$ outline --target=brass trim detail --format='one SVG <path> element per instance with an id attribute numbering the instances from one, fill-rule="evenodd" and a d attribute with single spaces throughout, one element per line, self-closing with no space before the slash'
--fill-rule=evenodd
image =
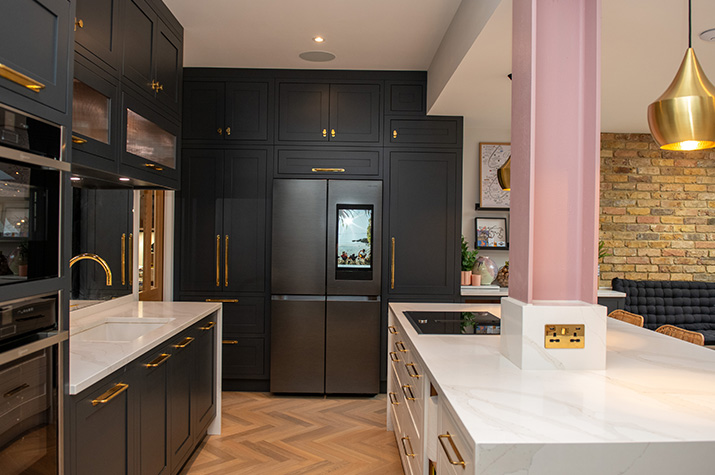
<path id="1" fill-rule="evenodd" d="M 218 134 L 221 135 L 222 135 L 223 131 L 223 129 L 219 127 L 217 130 Z"/>
<path id="2" fill-rule="evenodd" d="M 225 132 L 226 130 L 226 135 L 229 136 L 231 135 L 231 127 L 226 127 Z"/>
<path id="3" fill-rule="evenodd" d="M 173 346 L 178 349 L 181 349 L 186 347 L 191 344 L 194 340 L 194 338 L 192 337 L 186 337 L 181 343 L 174 345 Z"/>
<path id="4" fill-rule="evenodd" d="M 399 333 L 394 325 L 389 325 L 388 328 L 389 333 L 392 334 L 397 334 Z"/>
<path id="5" fill-rule="evenodd" d="M 393 129 L 393 139 L 396 139 L 398 135 L 397 132 L 396 128 L 394 131 Z"/>
<path id="6" fill-rule="evenodd" d="M 238 343 L 238 341 L 236 340 L 222 340 L 222 344 L 225 345 L 237 345 Z"/>
<path id="7" fill-rule="evenodd" d="M 333 137 L 333 139 L 336 135 L 335 129 L 331 129 L 331 137 Z"/>
<path id="8" fill-rule="evenodd" d="M 91 260 L 95 262 L 99 263 L 105 272 L 106 276 L 106 285 L 111 287 L 112 283 L 112 273 L 110 268 L 106 261 L 99 256 L 95 254 L 89 253 L 83 253 L 70 258 L 70 268 L 79 261 L 84 260 Z"/>
<path id="9" fill-rule="evenodd" d="M 225 242 L 224 265 L 224 286 L 227 287 L 229 286 L 229 264 L 228 260 L 229 248 L 229 235 L 225 235 Z"/>
<path id="10" fill-rule="evenodd" d="M 5 398 L 9 398 L 26 389 L 30 387 L 30 385 L 26 383 L 23 383 L 23 384 L 7 392 L 2 396 Z"/>
<path id="11" fill-rule="evenodd" d="M 545 334 L 544 347 L 548 349 L 578 349 L 585 348 L 585 328 L 583 324 L 574 324 L 572 325 L 545 325 Z"/>
<path id="12" fill-rule="evenodd" d="M 403 341 L 397 341 L 399 342 L 395 342 L 395 347 L 398 351 L 402 352 L 406 352 L 408 351 L 405 346 Z"/>
<path id="13" fill-rule="evenodd" d="M 216 287 L 220 287 L 220 242 L 221 240 L 220 235 L 216 235 Z"/>
<path id="14" fill-rule="evenodd" d="M 322 134 L 323 137 L 327 137 L 327 129 L 323 129 Z"/>
<path id="15" fill-rule="evenodd" d="M 418 373 L 414 363 L 406 363 L 405 365 L 408 375 L 413 378 L 418 378 L 422 377 L 422 375 Z M 414 374 L 413 375 L 410 371 L 410 366 L 414 372 Z"/>
<path id="16" fill-rule="evenodd" d="M 79 145 L 87 143 L 87 140 L 76 136 L 74 135 L 73 134 L 71 139 L 73 144 Z"/>
<path id="17" fill-rule="evenodd" d="M 113 387 L 98 397 L 98 398 L 91 401 L 92 406 L 96 406 L 100 404 L 104 404 L 109 402 L 123 392 L 128 389 L 129 385 L 124 383 L 119 383 Z"/>
<path id="18" fill-rule="evenodd" d="M 163 171 L 164 169 L 164 168 L 153 163 L 144 163 L 144 166 L 153 170 L 158 171 Z"/>
<path id="19" fill-rule="evenodd" d="M 404 452 L 407 457 L 415 457 L 416 455 L 413 450 L 411 442 L 409 438 L 409 436 L 406 436 L 401 438 L 402 443 Z M 406 443 L 405 445 L 406 440 L 408 444 L 409 442 L 410 448 L 409 453 L 407 450 Z"/>
<path id="20" fill-rule="evenodd" d="M 47 86 L 3 64 L 0 64 L 0 76 L 13 82 L 19 85 L 27 88 L 34 92 L 38 93 Z"/>
<path id="21" fill-rule="evenodd" d="M 400 404 L 398 400 L 397 401 L 396 393 L 392 392 L 389 392 L 388 394 L 390 401 L 392 405 L 398 405 Z"/>
<path id="22" fill-rule="evenodd" d="M 149 363 L 145 364 L 144 366 L 148 368 L 154 368 L 159 366 L 162 364 L 171 357 L 171 354 L 163 353 Z"/>
<path id="23" fill-rule="evenodd" d="M 207 325 L 203 327 L 199 327 L 200 330 L 207 331 L 214 327 L 216 324 L 216 322 L 210 321 Z"/>
<path id="24" fill-rule="evenodd" d="M 452 436 L 448 431 L 447 434 L 442 434 L 438 435 L 438 438 L 446 455 L 448 460 L 451 465 L 461 465 L 464 470 L 466 468 L 466 464 L 458 450 L 452 439 Z M 459 461 L 454 461 L 450 455 L 444 442 L 443 439 L 449 439 L 450 444 L 455 454 Z"/>
<path id="25" fill-rule="evenodd" d="M 396 241 L 395 237 L 391 237 L 391 242 L 391 289 L 394 289 L 395 281 L 395 247 Z"/>
<path id="26" fill-rule="evenodd" d="M 82 19 L 78 19 L 75 17 L 74 27 L 74 31 L 77 31 L 78 26 L 81 30 L 84 26 L 84 24 Z"/>
<path id="27" fill-rule="evenodd" d="M 122 233 L 121 242 L 121 284 L 126 286 L 126 233 Z"/>
<path id="28" fill-rule="evenodd" d="M 218 299 L 208 298 L 204 300 L 207 302 L 226 303 L 238 303 L 239 301 L 239 299 Z"/>
<path id="29" fill-rule="evenodd" d="M 323 168 L 318 167 L 314 168 L 311 168 L 312 172 L 331 172 L 344 173 L 346 170 L 343 168 Z"/>
<path id="30" fill-rule="evenodd" d="M 399 362 L 400 360 L 397 353 L 395 352 L 389 352 L 390 357 L 391 361 L 395 362 Z"/>
<path id="31" fill-rule="evenodd" d="M 133 284 L 133 233 L 129 233 L 128 244 L 129 266 L 130 273 L 129 271 L 129 285 L 132 286 Z"/>
<path id="32" fill-rule="evenodd" d="M 412 390 L 412 387 L 409 385 L 402 385 L 403 394 L 404 394 L 406 399 L 409 400 L 416 400 L 416 399 Z M 409 391 L 409 395 L 408 396 L 407 391 Z"/>

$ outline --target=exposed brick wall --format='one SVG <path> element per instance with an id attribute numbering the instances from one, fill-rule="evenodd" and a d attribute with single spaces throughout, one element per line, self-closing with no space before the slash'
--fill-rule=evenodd
<path id="1" fill-rule="evenodd" d="M 601 137 L 601 165 L 600 236 L 612 256 L 604 258 L 600 265 L 602 286 L 610 285 L 611 279 L 615 277 L 646 280 L 715 281 L 715 151 L 677 152 L 660 150 L 649 134 L 625 134 L 603 133 Z"/>

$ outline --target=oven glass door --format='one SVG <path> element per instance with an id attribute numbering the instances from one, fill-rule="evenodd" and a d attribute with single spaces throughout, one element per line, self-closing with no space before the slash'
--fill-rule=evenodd
<path id="1" fill-rule="evenodd" d="M 0 285 L 24 281 L 58 277 L 59 196 L 60 172 L 57 170 L 0 159 Z"/>

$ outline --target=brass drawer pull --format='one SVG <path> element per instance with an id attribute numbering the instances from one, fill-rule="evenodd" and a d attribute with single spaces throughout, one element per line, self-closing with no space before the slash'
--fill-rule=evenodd
<path id="1" fill-rule="evenodd" d="M 19 85 L 27 88 L 34 92 L 38 93 L 47 86 L 3 64 L 0 64 L 0 76 L 13 82 Z"/>
<path id="2" fill-rule="evenodd" d="M 407 372 L 410 377 L 416 378 L 420 378 L 422 375 L 419 374 L 416 368 L 414 363 L 409 363 L 405 364 Z M 414 374 L 410 372 L 410 367 L 414 373 Z"/>
<path id="3" fill-rule="evenodd" d="M 408 351 L 404 345 L 404 343 L 403 341 L 399 341 L 395 343 L 395 345 L 396 349 L 401 352 L 406 352 Z"/>
<path id="4" fill-rule="evenodd" d="M 79 145 L 87 143 L 87 140 L 76 136 L 72 135 L 72 139 L 71 139 L 73 144 Z"/>
<path id="5" fill-rule="evenodd" d="M 153 163 L 144 163 L 144 166 L 153 170 L 158 171 L 163 171 L 164 169 L 164 168 Z"/>
<path id="6" fill-rule="evenodd" d="M 342 173 L 346 171 L 344 168 L 311 168 L 312 172 L 331 172 Z"/>
<path id="7" fill-rule="evenodd" d="M 402 388 L 404 394 L 407 400 L 416 400 L 416 399 L 412 390 L 412 387 L 409 385 L 403 385 Z M 408 392 L 409 390 L 409 394 L 408 396 Z"/>
<path id="8" fill-rule="evenodd" d="M 30 387 L 28 383 L 23 383 L 23 384 L 9 391 L 4 394 L 4 398 L 9 398 L 26 389 Z"/>
<path id="9" fill-rule="evenodd" d="M 393 129 L 393 139 L 396 139 L 398 135 L 396 128 L 394 131 Z"/>
<path id="10" fill-rule="evenodd" d="M 388 328 L 389 333 L 392 334 L 398 334 L 399 332 L 397 331 L 395 326 L 391 325 L 389 325 Z"/>
<path id="11" fill-rule="evenodd" d="M 222 344 L 225 345 L 237 345 L 238 343 L 238 341 L 236 340 L 222 340 Z"/>
<path id="12" fill-rule="evenodd" d="M 174 345 L 174 347 L 179 349 L 187 347 L 190 344 L 194 341 L 194 338 L 192 337 L 186 337 L 182 342 L 176 345 Z"/>
<path id="13" fill-rule="evenodd" d="M 207 331 L 214 327 L 216 324 L 216 322 L 210 321 L 206 326 L 198 328 L 201 330 L 206 331 Z"/>
<path id="14" fill-rule="evenodd" d="M 400 360 L 397 353 L 395 352 L 390 352 L 389 355 L 390 355 L 390 359 L 394 362 L 399 362 Z"/>
<path id="15" fill-rule="evenodd" d="M 123 392 L 128 389 L 129 385 L 124 383 L 119 383 L 104 393 L 97 399 L 92 400 L 92 405 L 95 406 L 107 403 L 116 397 Z"/>
<path id="16" fill-rule="evenodd" d="M 402 443 L 404 452 L 407 457 L 415 457 L 416 455 L 413 450 L 411 442 L 408 436 L 401 438 Z M 407 447 L 405 442 L 409 443 L 410 449 L 408 452 Z"/>
<path id="17" fill-rule="evenodd" d="M 391 239 L 391 289 L 395 289 L 395 246 L 396 240 L 393 236 Z"/>
<path id="18" fill-rule="evenodd" d="M 447 434 L 438 435 L 438 438 L 446 455 L 448 460 L 451 465 L 461 465 L 464 470 L 466 464 L 458 450 L 452 439 L 452 435 L 447 432 Z M 454 461 L 450 455 L 445 444 L 444 439 L 449 439 L 450 444 L 455 454 L 458 461 Z"/>
<path id="19" fill-rule="evenodd" d="M 221 240 L 220 235 L 216 235 L 216 240 L 216 287 L 220 287 L 220 248 Z"/>
<path id="20" fill-rule="evenodd" d="M 75 18 L 74 27 L 74 31 L 77 31 L 77 27 L 78 28 L 82 29 L 84 27 L 84 23 L 82 19 L 79 19 Z"/>
<path id="21" fill-rule="evenodd" d="M 392 405 L 398 405 L 400 404 L 398 400 L 397 401 L 396 393 L 392 392 L 388 393 L 389 398 Z"/>
<path id="22" fill-rule="evenodd" d="M 238 303 L 239 301 L 239 299 L 218 299 L 208 298 L 204 300 L 207 302 L 226 303 Z"/>
<path id="23" fill-rule="evenodd" d="M 169 354 L 163 353 L 149 363 L 145 364 L 144 366 L 148 368 L 155 368 L 161 365 L 162 364 L 171 357 L 171 354 Z"/>

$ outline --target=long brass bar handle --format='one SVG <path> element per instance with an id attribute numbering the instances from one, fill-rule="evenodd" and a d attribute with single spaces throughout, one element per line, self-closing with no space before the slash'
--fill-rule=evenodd
<path id="1" fill-rule="evenodd" d="M 34 92 L 38 93 L 47 86 L 3 64 L 0 64 L 0 76 L 13 82 L 29 89 Z"/>
<path id="2" fill-rule="evenodd" d="M 224 283 L 225 287 L 229 287 L 229 264 L 228 260 L 229 248 L 229 235 L 225 235 L 225 241 L 224 264 Z"/>
<path id="3" fill-rule="evenodd" d="M 396 349 L 401 352 L 406 352 L 408 351 L 405 346 L 403 341 L 399 341 L 395 343 L 395 345 Z"/>
<path id="4" fill-rule="evenodd" d="M 406 366 L 406 370 L 409 376 L 413 378 L 420 378 L 422 375 L 418 373 L 414 363 L 406 363 L 405 366 Z M 413 372 L 413 373 L 409 371 L 411 367 Z"/>
<path id="5" fill-rule="evenodd" d="M 395 362 L 399 362 L 400 360 L 397 353 L 395 352 L 389 352 L 390 357 L 391 361 Z"/>
<path id="6" fill-rule="evenodd" d="M 343 168 L 325 168 L 318 167 L 314 168 L 311 168 L 312 172 L 327 172 L 344 173 L 346 170 Z"/>
<path id="7" fill-rule="evenodd" d="M 163 353 L 149 363 L 145 364 L 144 366 L 148 368 L 155 368 L 159 366 L 169 359 L 172 355 L 170 354 Z"/>
<path id="8" fill-rule="evenodd" d="M 5 398 L 9 398 L 26 389 L 30 387 L 28 383 L 23 383 L 23 384 L 7 392 L 2 396 Z"/>
<path id="9" fill-rule="evenodd" d="M 220 235 L 216 235 L 216 287 L 220 287 L 220 242 L 221 240 Z"/>
<path id="10" fill-rule="evenodd" d="M 129 235 L 128 243 L 129 265 L 129 285 L 132 286 L 133 284 L 133 235 L 131 232 Z"/>
<path id="11" fill-rule="evenodd" d="M 395 281 L 395 245 L 396 241 L 394 237 L 392 237 L 391 240 L 391 289 L 394 289 Z"/>
<path id="12" fill-rule="evenodd" d="M 407 400 L 416 400 L 414 394 L 410 385 L 403 385 L 402 387 L 403 393 L 405 396 Z M 409 390 L 409 396 L 408 393 L 407 393 Z"/>
<path id="13" fill-rule="evenodd" d="M 466 464 L 453 441 L 451 435 L 448 431 L 447 434 L 442 434 L 438 435 L 438 438 L 446 455 L 448 460 L 451 465 L 460 465 L 464 468 L 466 468 Z M 458 461 L 454 461 L 450 455 L 445 444 L 444 439 L 449 439 L 450 444 L 455 454 Z"/>
<path id="14" fill-rule="evenodd" d="M 407 457 L 415 457 L 416 455 L 413 451 L 412 445 L 408 435 L 406 437 L 401 438 L 402 443 L 404 452 Z M 409 443 L 410 447 L 409 451 L 407 450 L 407 446 L 405 442 Z"/>
<path id="15" fill-rule="evenodd" d="M 238 343 L 238 341 L 236 340 L 222 340 L 222 344 L 225 345 L 237 345 Z"/>
<path id="16" fill-rule="evenodd" d="M 122 285 L 126 285 L 126 233 L 123 233 L 121 239 L 121 281 Z"/>
<path id="17" fill-rule="evenodd" d="M 203 331 L 207 331 L 214 327 L 216 324 L 216 322 L 210 321 L 206 326 L 198 328 Z"/>
<path id="18" fill-rule="evenodd" d="M 388 393 L 389 398 L 392 405 L 398 405 L 400 404 L 398 400 L 397 401 L 396 393 L 392 392 Z"/>
<path id="19" fill-rule="evenodd" d="M 239 299 L 218 299 L 208 298 L 204 300 L 207 302 L 226 303 L 238 303 L 239 301 Z"/>
<path id="20" fill-rule="evenodd" d="M 398 334 L 398 331 L 397 331 L 395 326 L 391 325 L 389 325 L 388 328 L 389 333 L 392 334 Z"/>
<path id="21" fill-rule="evenodd" d="M 128 389 L 129 385 L 124 383 L 119 383 L 104 393 L 96 399 L 92 400 L 92 405 L 95 406 L 107 403 L 116 397 L 120 394 Z"/>
<path id="22" fill-rule="evenodd" d="M 186 337 L 181 343 L 174 345 L 173 346 L 178 349 L 181 349 L 186 347 L 194 341 L 194 338 L 192 337 Z"/>

